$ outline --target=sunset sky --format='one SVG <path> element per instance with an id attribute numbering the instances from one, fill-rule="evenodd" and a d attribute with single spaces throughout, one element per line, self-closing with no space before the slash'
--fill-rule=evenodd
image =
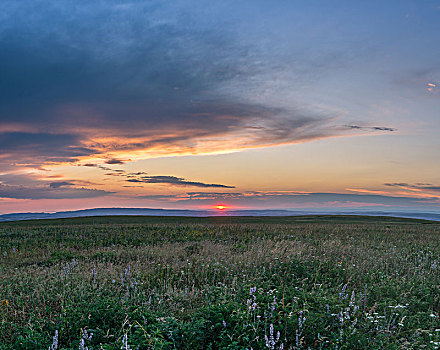
<path id="1" fill-rule="evenodd" d="M 3 0 L 0 18 L 0 213 L 69 210 L 99 207 L 137 207 L 206 209 L 221 204 L 229 208 L 250 209 L 324 209 L 415 210 L 440 211 L 440 1 L 257 1 L 163 1 Z"/>

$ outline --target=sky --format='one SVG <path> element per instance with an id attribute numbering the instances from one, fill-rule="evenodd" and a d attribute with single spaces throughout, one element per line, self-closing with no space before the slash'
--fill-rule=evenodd
<path id="1" fill-rule="evenodd" d="M 0 213 L 72 210 L 99 207 L 127 207 L 208 209 L 221 204 L 230 209 L 401 210 L 440 211 L 440 1 L 344 1 L 282 1 L 237 0 L 207 1 L 104 0 L 98 1 L 68 0 L 2 0 L 0 23 Z"/>

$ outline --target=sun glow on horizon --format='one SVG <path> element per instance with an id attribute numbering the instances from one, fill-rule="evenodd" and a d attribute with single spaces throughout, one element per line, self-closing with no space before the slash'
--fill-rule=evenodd
<path id="1" fill-rule="evenodd" d="M 217 205 L 215 208 L 218 210 L 223 210 L 227 208 L 226 206 L 222 205 Z"/>

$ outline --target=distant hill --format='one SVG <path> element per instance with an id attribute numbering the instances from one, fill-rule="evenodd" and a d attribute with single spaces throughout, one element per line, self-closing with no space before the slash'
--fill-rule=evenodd
<path id="1" fill-rule="evenodd" d="M 0 221 L 32 220 L 33 219 L 48 219 L 65 218 L 78 217 L 101 216 L 114 216 L 125 215 L 148 216 L 175 216 L 196 217 L 219 216 L 284 216 L 295 215 L 295 212 L 284 210 L 227 210 L 223 211 L 213 210 L 189 210 L 167 209 L 137 208 L 93 208 L 95 209 L 90 209 L 71 211 L 64 211 L 52 213 L 43 212 L 31 213 L 16 213 L 0 215 Z M 303 215 L 298 213 L 297 215 Z"/>
<path id="2" fill-rule="evenodd" d="M 343 211 L 337 212 L 329 210 L 327 211 L 309 211 L 287 210 L 225 210 L 221 211 L 215 210 L 189 210 L 140 208 L 95 208 L 90 209 L 71 211 L 64 211 L 52 213 L 41 212 L 39 213 L 16 213 L 0 215 L 0 221 L 16 221 L 21 220 L 44 219 L 69 218 L 80 217 L 107 216 L 133 215 L 140 216 L 171 216 L 194 217 L 223 216 L 293 216 L 316 215 L 356 215 L 379 216 L 389 216 L 405 218 L 423 219 L 427 220 L 440 221 L 440 213 L 408 212 L 357 211 Z"/>

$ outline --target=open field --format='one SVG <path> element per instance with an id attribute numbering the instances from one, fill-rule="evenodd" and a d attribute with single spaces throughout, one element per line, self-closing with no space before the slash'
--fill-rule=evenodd
<path id="1" fill-rule="evenodd" d="M 427 221 L 377 217 L 339 217 L 322 216 L 318 217 L 208 218 L 156 217 L 105 217 L 13 222 L 0 223 L 0 349 L 299 349 L 437 349 L 440 345 L 440 224 Z"/>

